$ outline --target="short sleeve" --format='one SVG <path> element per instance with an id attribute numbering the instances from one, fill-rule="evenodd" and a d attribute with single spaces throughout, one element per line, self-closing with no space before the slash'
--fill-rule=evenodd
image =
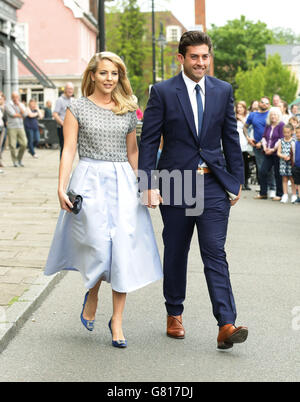
<path id="1" fill-rule="evenodd" d="M 76 100 L 74 100 L 71 104 L 67 106 L 67 109 L 69 109 L 76 119 L 77 120 L 79 121 L 79 110 L 78 105 Z"/>
<path id="2" fill-rule="evenodd" d="M 58 98 L 55 104 L 55 107 L 53 112 L 56 113 L 58 113 L 59 114 L 61 110 L 61 98 Z"/>
<path id="3" fill-rule="evenodd" d="M 130 112 L 130 118 L 129 125 L 127 133 L 128 134 L 135 130 L 135 129 L 137 125 L 138 120 L 137 118 L 136 111 L 132 112 Z"/>
<path id="4" fill-rule="evenodd" d="M 253 116 L 252 112 L 251 112 L 248 117 L 246 123 L 247 125 L 251 125 L 253 121 L 253 119 L 252 121 Z"/>

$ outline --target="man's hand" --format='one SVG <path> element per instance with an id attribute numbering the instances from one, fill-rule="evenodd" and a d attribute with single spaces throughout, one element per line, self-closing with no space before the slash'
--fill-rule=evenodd
<path id="1" fill-rule="evenodd" d="M 240 189 L 238 195 L 235 199 L 230 201 L 231 205 L 232 206 L 233 206 L 237 203 L 240 198 L 242 190 L 242 186 L 241 184 Z"/>
<path id="2" fill-rule="evenodd" d="M 247 139 L 248 143 L 252 146 L 255 147 L 256 145 L 255 140 L 248 136 Z"/>
<path id="3" fill-rule="evenodd" d="M 150 190 L 145 190 L 142 194 L 142 201 L 143 205 L 145 205 L 149 208 L 155 208 L 161 203 L 163 203 L 163 201 L 162 197 L 161 197 L 158 189 L 148 189 Z"/>

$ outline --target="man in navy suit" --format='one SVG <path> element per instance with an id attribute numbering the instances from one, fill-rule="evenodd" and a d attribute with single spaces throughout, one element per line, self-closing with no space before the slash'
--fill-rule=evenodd
<path id="1" fill-rule="evenodd" d="M 184 69 L 176 76 L 153 86 L 145 112 L 139 152 L 139 169 L 148 178 L 140 186 L 147 206 L 154 209 L 159 203 L 164 226 L 163 234 L 164 246 L 164 294 L 167 313 L 167 335 L 174 338 L 181 339 L 185 337 L 185 331 L 182 323 L 183 303 L 185 299 L 186 289 L 187 259 L 194 228 L 197 228 L 200 250 L 213 311 L 219 327 L 217 342 L 218 349 L 229 349 L 236 343 L 245 342 L 249 330 L 245 327 L 235 327 L 236 309 L 230 282 L 227 260 L 224 248 L 225 244 L 230 207 L 236 203 L 240 197 L 244 171 L 242 156 L 234 111 L 232 86 L 227 83 L 206 75 L 209 68 L 212 48 L 212 44 L 208 35 L 199 31 L 190 31 L 183 34 L 180 41 L 178 59 Z M 151 182 L 155 170 L 157 153 L 162 135 L 163 137 L 163 150 L 157 167 L 158 171 L 178 172 L 182 174 L 183 187 L 188 184 L 194 194 L 201 185 L 203 204 L 203 212 L 196 215 L 188 214 L 185 199 L 179 204 L 175 200 L 176 183 L 171 185 L 170 190 L 171 194 L 166 205 Z M 192 172 L 192 186 L 184 179 L 186 171 Z M 164 198 L 164 189 L 160 184 L 160 189 Z"/>

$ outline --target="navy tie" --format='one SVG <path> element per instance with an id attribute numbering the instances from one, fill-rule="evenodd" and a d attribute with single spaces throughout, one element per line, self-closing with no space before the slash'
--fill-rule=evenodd
<path id="1" fill-rule="evenodd" d="M 203 118 L 203 107 L 199 84 L 195 85 L 196 95 L 198 114 L 198 137 L 200 140 L 202 126 Z"/>

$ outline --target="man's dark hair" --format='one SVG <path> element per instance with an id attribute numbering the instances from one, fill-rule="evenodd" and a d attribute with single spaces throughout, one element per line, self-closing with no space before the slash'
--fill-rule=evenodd
<path id="1" fill-rule="evenodd" d="M 178 52 L 184 56 L 185 57 L 187 49 L 188 46 L 207 45 L 209 49 L 209 53 L 211 53 L 212 49 L 212 42 L 209 36 L 205 33 L 201 31 L 187 31 L 182 35 L 179 43 Z"/>

